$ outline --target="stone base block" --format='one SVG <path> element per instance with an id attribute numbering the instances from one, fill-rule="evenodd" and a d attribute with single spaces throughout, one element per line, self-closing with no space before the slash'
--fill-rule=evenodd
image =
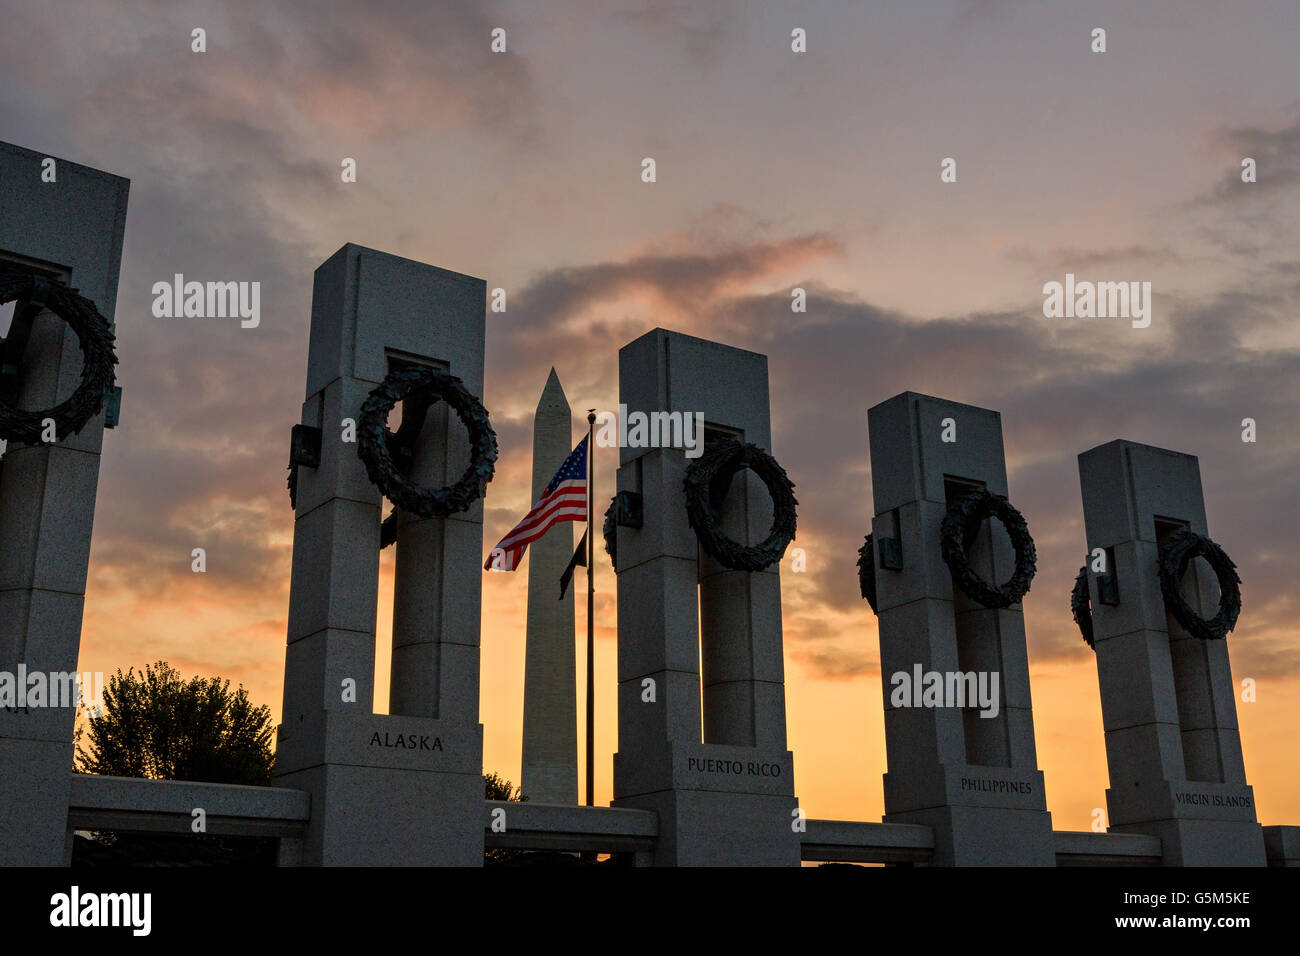
<path id="1" fill-rule="evenodd" d="M 1267 858 L 1269 866 L 1283 866 L 1300 867 L 1300 826 L 1275 825 L 1263 827 Z"/>
<path id="2" fill-rule="evenodd" d="M 482 866 L 484 854 L 482 752 L 482 726 L 438 719 L 384 715 L 321 712 L 305 717 L 294 727 L 279 727 L 276 785 L 309 791 L 313 802 L 307 837 L 284 858 L 306 865 L 399 866 Z"/>
<path id="3" fill-rule="evenodd" d="M 797 803 L 794 796 L 713 791 L 669 790 L 615 800 L 612 806 L 656 811 L 660 827 L 654 851 L 649 857 L 650 866 L 730 866 L 761 867 L 799 866 L 801 857 L 800 835 L 793 828 Z"/>
<path id="4" fill-rule="evenodd" d="M 797 866 L 800 862 L 800 836 L 793 826 L 797 804 L 793 789 L 793 754 L 788 751 L 771 751 L 727 745 L 662 741 L 631 754 L 616 753 L 614 757 L 615 806 L 654 810 L 659 814 L 659 837 L 649 861 L 656 866 Z"/>
<path id="5" fill-rule="evenodd" d="M 1158 836 L 1161 840 L 1164 866 L 1207 867 L 1243 867 L 1267 865 L 1263 828 L 1257 823 L 1242 821 L 1173 819 L 1109 827 L 1111 832 L 1141 833 Z"/>
<path id="6" fill-rule="evenodd" d="M 1257 822 L 1253 791 L 1248 785 L 1199 781 L 1137 780 L 1129 787 L 1106 790 L 1110 830 L 1114 832 L 1142 833 L 1159 836 L 1162 842 L 1164 864 L 1168 866 L 1264 866 L 1267 862 L 1263 829 Z"/>
<path id="7" fill-rule="evenodd" d="M 1257 820 L 1252 787 L 1247 785 L 1197 781 L 1137 780 L 1129 787 L 1107 789 L 1108 818 L 1112 827 L 1137 825 L 1150 821 L 1186 819 L 1237 822 L 1255 824 Z"/>
<path id="8" fill-rule="evenodd" d="M 72 762 L 72 747 L 70 741 L 48 741 L 11 738 L 0 738 L 0 866 L 67 866 L 70 862 L 70 844 L 67 830 Z"/>
<path id="9" fill-rule="evenodd" d="M 341 866 L 482 866 L 484 855 L 483 814 L 484 792 L 481 774 L 441 773 L 330 764 L 276 778 L 279 785 L 307 790 L 312 795 L 312 818 L 297 859 L 300 865 Z"/>
<path id="10" fill-rule="evenodd" d="M 614 788 L 616 799 L 667 790 L 716 791 L 731 793 L 765 794 L 793 798 L 793 754 L 789 751 L 769 751 L 729 745 L 661 741 L 658 745 L 647 745 L 633 754 L 615 753 L 614 758 Z"/>
<path id="11" fill-rule="evenodd" d="M 1042 771 L 998 766 L 941 764 L 927 768 L 910 764 L 904 772 L 888 772 L 883 776 L 886 814 L 893 814 L 946 806 L 1046 811 L 1046 805 Z"/>
<path id="12" fill-rule="evenodd" d="M 940 806 L 926 809 L 897 813 L 886 813 L 884 823 L 918 824 L 931 827 L 935 836 L 933 866 L 1056 866 L 1051 815 L 1045 810 L 1020 809 L 983 806 Z"/>
<path id="13" fill-rule="evenodd" d="M 482 725 L 434 718 L 371 714 L 354 714 L 337 711 L 318 711 L 301 717 L 296 724 L 282 723 L 278 728 L 276 763 L 277 774 L 285 774 L 325 764 L 335 764 L 425 771 L 482 774 Z"/>

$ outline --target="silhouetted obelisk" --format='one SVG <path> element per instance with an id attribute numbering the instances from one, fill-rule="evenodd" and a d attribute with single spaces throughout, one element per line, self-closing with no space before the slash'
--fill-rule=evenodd
<path id="1" fill-rule="evenodd" d="M 528 597 L 521 788 L 532 803 L 577 804 L 577 738 L 574 586 L 559 600 L 560 579 L 574 551 L 574 523 L 565 521 L 553 526 L 542 538 L 528 546 Z M 557 376 L 552 368 L 535 413 L 531 502 L 537 502 L 571 450 L 571 412 Z"/>

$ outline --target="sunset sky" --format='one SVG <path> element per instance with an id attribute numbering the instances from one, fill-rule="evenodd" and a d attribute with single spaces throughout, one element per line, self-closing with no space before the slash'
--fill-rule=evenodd
<path id="1" fill-rule="evenodd" d="M 814 818 L 880 819 L 885 760 L 876 619 L 858 594 L 855 559 L 872 514 L 866 409 L 906 389 L 1001 411 L 1012 500 L 1029 521 L 1041 560 L 1025 606 L 1039 760 L 1056 829 L 1087 830 L 1108 785 L 1095 663 L 1069 615 L 1069 592 L 1085 548 L 1076 454 L 1118 437 L 1199 455 L 1211 534 L 1240 566 L 1245 609 L 1229 641 L 1235 678 L 1258 681 L 1258 702 L 1236 704 L 1261 823 L 1300 823 L 1300 638 L 1296 630 L 1300 535 L 1300 263 L 1300 5 L 1279 2 L 825 2 L 271 3 L 15 0 L 0 33 L 0 139 L 130 178 L 131 194 L 116 314 L 123 425 L 106 434 L 79 667 L 107 671 L 166 659 L 187 674 L 222 674 L 280 713 L 293 519 L 285 484 L 290 427 L 301 419 L 313 269 L 347 241 L 476 276 L 508 291 L 508 312 L 488 315 L 485 395 L 502 451 L 486 503 L 484 554 L 529 507 L 532 412 L 553 364 L 575 412 L 575 442 L 585 409 L 617 406 L 617 349 L 657 325 L 769 355 L 774 453 L 795 481 L 807 573 L 782 573 L 788 725 L 800 805 Z M 519 781 L 526 573 L 484 575 L 481 702 L 486 768 Z M 1042 286 L 1070 273 L 1080 279 L 1152 282 L 1155 313 L 1146 330 L 1121 319 L 1045 319 Z M 155 319 L 151 286 L 180 272 L 193 279 L 261 282 L 261 327 L 244 330 L 237 319 Z M 610 800 L 615 743 L 615 579 L 602 553 L 597 568 L 597 803 Z M 387 706 L 392 550 L 385 551 L 377 645 L 379 710 Z M 597 449 L 598 488 L 612 489 L 615 454 Z M 793 287 L 808 289 L 807 313 L 790 312 Z M 207 549 L 207 574 L 191 573 L 192 548 Z M 340 182 L 342 158 L 357 160 L 357 183 Z M 489 51 L 495 27 L 507 30 L 508 53 Z M 939 181 L 943 158 L 956 158 L 957 182 Z M 1091 52 L 1092 28 L 1107 29 L 1107 52 Z M 642 158 L 656 159 L 657 183 L 641 182 Z M 1240 181 L 1244 157 L 1257 160 L 1258 182 Z M 207 53 L 191 52 L 193 28 L 207 30 Z M 807 30 L 807 53 L 791 52 L 793 28 Z M 1240 440 L 1244 417 L 1257 420 L 1257 443 Z"/>

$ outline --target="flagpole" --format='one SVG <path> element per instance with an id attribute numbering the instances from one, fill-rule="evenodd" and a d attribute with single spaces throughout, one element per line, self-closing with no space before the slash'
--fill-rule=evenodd
<path id="1" fill-rule="evenodd" d="M 590 409 L 587 418 L 589 425 L 587 453 L 588 460 L 587 563 L 588 594 L 587 599 L 587 639 L 586 662 L 587 668 L 586 691 L 586 805 L 594 807 L 594 774 L 595 766 L 594 743 L 594 592 L 594 424 L 596 417 L 594 409 Z"/>

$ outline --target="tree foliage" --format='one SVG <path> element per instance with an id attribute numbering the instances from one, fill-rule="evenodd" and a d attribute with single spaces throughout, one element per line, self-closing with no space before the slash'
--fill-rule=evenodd
<path id="1" fill-rule="evenodd" d="M 522 802 L 528 799 L 522 795 L 521 787 L 514 786 L 512 782 L 496 773 L 484 773 L 485 793 L 485 799 L 489 800 Z"/>
<path id="2" fill-rule="evenodd" d="M 231 692 L 228 679 L 195 677 L 187 681 L 164 660 L 135 673 L 134 668 L 110 676 L 105 687 L 102 712 L 91 716 L 83 735 L 79 733 L 76 769 L 92 774 L 259 785 L 270 784 L 274 762 L 271 715 L 268 706 L 254 706 L 242 686 Z"/>
<path id="3" fill-rule="evenodd" d="M 495 772 L 483 773 L 486 800 L 524 802 L 528 798 L 522 794 L 522 789 Z M 510 864 L 527 855 L 528 851 L 490 847 L 485 850 L 485 863 L 489 865 L 496 864 Z"/>

